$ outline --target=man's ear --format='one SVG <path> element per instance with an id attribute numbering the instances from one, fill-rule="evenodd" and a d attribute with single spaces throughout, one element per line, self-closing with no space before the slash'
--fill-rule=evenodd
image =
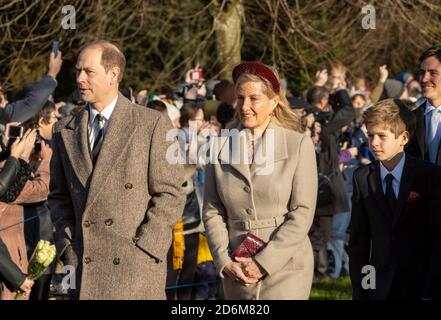
<path id="1" fill-rule="evenodd" d="M 112 85 L 115 81 L 118 82 L 120 81 L 118 79 L 121 71 L 119 67 L 115 66 L 111 68 L 109 72 L 110 72 L 111 78 L 111 83 Z"/>
<path id="2" fill-rule="evenodd" d="M 45 124 L 44 119 L 42 116 L 38 121 L 37 125 L 38 125 L 39 128 L 43 127 L 46 123 Z"/>

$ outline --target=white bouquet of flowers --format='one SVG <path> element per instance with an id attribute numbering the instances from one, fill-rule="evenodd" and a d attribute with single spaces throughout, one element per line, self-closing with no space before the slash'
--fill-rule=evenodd
<path id="1" fill-rule="evenodd" d="M 43 273 L 47 269 L 54 259 L 56 255 L 56 250 L 55 245 L 51 245 L 49 241 L 40 240 L 37 245 L 31 257 L 28 268 L 28 275 L 27 275 L 29 279 L 34 280 L 38 279 Z M 20 291 L 18 291 L 15 296 L 15 300 L 20 299 L 23 293 Z"/>

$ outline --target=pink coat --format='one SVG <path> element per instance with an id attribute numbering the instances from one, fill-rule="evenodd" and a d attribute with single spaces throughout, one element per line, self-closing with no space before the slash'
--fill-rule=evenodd
<path id="1" fill-rule="evenodd" d="M 0 229 L 14 224 L 24 220 L 24 209 L 22 204 L 26 204 L 40 202 L 46 200 L 49 192 L 49 180 L 50 176 L 49 167 L 50 159 L 44 159 L 41 164 L 37 172 L 37 177 L 28 181 L 16 201 L 12 203 L 8 203 L 0 202 Z M 24 232 L 24 224 L 21 223 L 6 230 L 0 232 L 0 236 L 8 249 L 12 259 L 22 271 L 27 274 L 28 262 Z M 2 299 L 6 300 L 10 300 L 14 298 L 15 293 L 11 292 L 4 285 Z"/>

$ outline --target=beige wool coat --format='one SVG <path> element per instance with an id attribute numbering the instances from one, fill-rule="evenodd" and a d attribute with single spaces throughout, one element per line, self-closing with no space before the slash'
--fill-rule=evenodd
<path id="1" fill-rule="evenodd" d="M 166 140 L 167 131 L 172 128 L 170 121 L 158 112 L 133 104 L 120 94 L 94 168 L 91 160 L 87 131 L 89 113 L 86 109 L 57 123 L 54 136 L 49 203 L 52 217 L 56 230 L 56 242 L 59 253 L 65 248 L 66 263 L 76 266 L 77 288 L 71 292 L 73 298 L 88 299 L 165 299 L 166 261 L 167 252 L 171 244 L 173 226 L 182 214 L 186 198 L 181 190 L 183 169 L 181 165 L 169 163 L 166 158 L 167 149 L 175 142 Z"/>
<path id="2" fill-rule="evenodd" d="M 280 127 L 272 121 L 263 135 L 262 141 L 256 148 L 256 154 L 265 155 L 264 150 L 269 150 L 275 155 L 263 164 L 234 163 L 229 155 L 234 153 L 231 138 L 220 138 L 215 152 L 218 162 L 207 165 L 203 218 L 215 264 L 221 275 L 226 299 L 308 299 L 313 277 L 313 254 L 308 232 L 313 220 L 317 194 L 317 175 L 316 158 L 312 140 L 305 135 Z M 223 267 L 232 260 L 231 253 L 243 240 L 248 231 L 267 242 L 265 248 L 255 256 L 255 260 L 269 273 L 266 278 L 247 288 L 241 285 L 231 278 L 222 274 Z M 245 157 L 245 144 L 235 145 L 240 151 L 242 161 Z M 274 139 L 265 139 L 271 130 Z"/>

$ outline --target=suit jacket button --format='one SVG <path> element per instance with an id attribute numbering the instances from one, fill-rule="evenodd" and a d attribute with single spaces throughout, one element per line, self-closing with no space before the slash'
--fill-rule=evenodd
<path id="1" fill-rule="evenodd" d="M 252 213 L 253 215 L 253 209 L 252 208 L 248 208 L 247 210 L 246 208 L 246 212 L 251 215 Z"/>
<path id="2" fill-rule="evenodd" d="M 113 263 L 115 265 L 119 265 L 120 263 L 120 259 L 118 258 L 114 258 Z"/>
<path id="3" fill-rule="evenodd" d="M 245 192 L 250 193 L 251 189 L 249 186 L 245 186 L 243 189 Z"/>
<path id="4" fill-rule="evenodd" d="M 89 228 L 90 227 L 90 223 L 87 219 L 86 221 L 84 221 L 83 225 L 85 228 Z"/>
<path id="5" fill-rule="evenodd" d="M 111 226 L 113 224 L 113 220 L 112 219 L 109 219 L 105 220 L 105 225 L 107 226 Z"/>
<path id="6" fill-rule="evenodd" d="M 90 257 L 85 257 L 84 259 L 84 263 L 87 264 L 88 264 L 92 261 Z"/>
<path id="7" fill-rule="evenodd" d="M 130 183 L 126 183 L 128 184 L 125 184 L 125 189 L 132 189 L 133 187 L 134 186 Z"/>

